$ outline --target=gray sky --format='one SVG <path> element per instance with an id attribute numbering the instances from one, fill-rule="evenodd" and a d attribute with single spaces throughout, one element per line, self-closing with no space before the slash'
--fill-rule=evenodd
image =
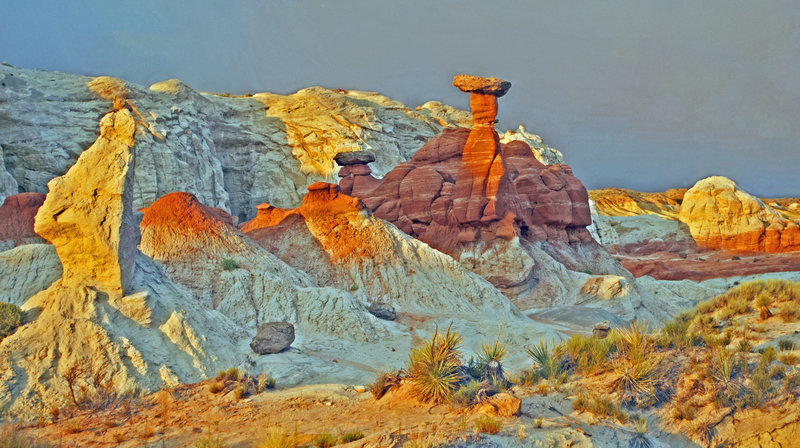
<path id="1" fill-rule="evenodd" d="M 238 93 L 264 91 L 287 93 L 312 85 L 378 91 L 413 107 L 434 98 L 466 109 L 469 98 L 450 85 L 456 73 L 491 75 L 510 80 L 514 86 L 500 101 L 500 125 L 511 129 L 521 122 L 563 152 L 578 177 L 590 188 L 616 186 L 651 191 L 689 185 L 710 174 L 728 175 L 751 193 L 767 196 L 800 196 L 800 5 L 792 1 L 685 0 L 637 1 L 335 0 L 187 1 L 54 1 L 0 0 L 0 58 L 16 66 L 94 75 L 107 74 L 145 85 L 175 76 L 198 90 Z"/>

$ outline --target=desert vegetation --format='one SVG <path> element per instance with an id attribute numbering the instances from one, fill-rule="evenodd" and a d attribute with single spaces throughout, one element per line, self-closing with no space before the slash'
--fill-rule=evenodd
<path id="1" fill-rule="evenodd" d="M 1 341 L 14 332 L 24 321 L 24 314 L 18 306 L 10 303 L 0 302 L 0 341 Z"/>

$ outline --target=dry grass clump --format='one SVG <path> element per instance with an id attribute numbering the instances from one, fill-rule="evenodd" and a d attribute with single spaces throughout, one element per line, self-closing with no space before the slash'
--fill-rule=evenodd
<path id="1" fill-rule="evenodd" d="M 358 440 L 362 439 L 364 436 L 363 432 L 355 430 L 353 431 L 349 431 L 344 433 L 339 436 L 339 441 L 344 444 L 345 443 L 349 443 Z"/>
<path id="2" fill-rule="evenodd" d="M 330 433 L 323 433 L 319 434 L 313 438 L 312 443 L 316 448 L 329 448 L 337 444 L 338 438 L 334 435 Z"/>
<path id="3" fill-rule="evenodd" d="M 46 446 L 36 443 L 33 439 L 26 437 L 19 433 L 18 427 L 8 424 L 4 424 L 0 426 L 0 447 L 5 448 L 43 448 Z"/>
<path id="4" fill-rule="evenodd" d="M 219 436 L 206 436 L 195 442 L 192 446 L 195 448 L 224 448 L 225 444 Z"/>
<path id="5" fill-rule="evenodd" d="M 461 378 L 460 368 L 461 362 L 459 348 L 463 338 L 449 327 L 444 334 L 440 334 L 438 327 L 430 340 L 424 342 L 419 346 L 413 349 L 409 356 L 408 369 L 408 379 L 412 395 L 422 402 L 442 403 L 447 400 L 457 386 Z"/>
<path id="6" fill-rule="evenodd" d="M 298 446 L 297 437 L 289 435 L 282 426 L 271 426 L 266 428 L 265 432 L 259 445 L 256 445 L 260 448 L 294 448 Z"/>
<path id="7" fill-rule="evenodd" d="M 474 421 L 475 427 L 478 432 L 488 434 L 496 434 L 501 431 L 503 427 L 503 423 L 499 420 L 487 415 L 483 415 Z"/>
<path id="8" fill-rule="evenodd" d="M 595 393 L 590 394 L 588 391 L 582 391 L 573 399 L 572 403 L 574 410 L 580 412 L 589 412 L 600 418 L 612 418 L 623 424 L 628 421 L 628 414 L 619 407 L 610 397 Z"/>
<path id="9" fill-rule="evenodd" d="M 374 382 L 367 385 L 367 387 L 370 391 L 375 399 L 377 400 L 381 398 L 391 389 L 400 385 L 401 375 L 397 373 L 384 372 L 379 374 Z"/>
<path id="10" fill-rule="evenodd" d="M 548 343 L 547 341 L 542 340 L 539 343 L 525 349 L 527 354 L 532 360 L 534 364 L 534 369 L 540 378 L 553 379 L 565 373 L 562 363 L 562 357 L 560 356 L 560 350 L 556 350 L 557 345 Z"/>
<path id="11" fill-rule="evenodd" d="M 569 364 L 575 367 L 575 371 L 579 373 L 591 374 L 603 369 L 609 355 L 615 347 L 613 341 L 609 338 L 600 339 L 593 337 L 576 334 L 564 343 L 563 351 Z"/>
<path id="12" fill-rule="evenodd" d="M 611 386 L 626 403 L 640 407 L 648 407 L 666 399 L 670 392 L 669 384 L 666 380 L 666 368 L 664 355 L 656 350 L 653 336 L 647 323 L 642 321 L 633 321 L 628 328 L 613 331 L 610 337 L 614 341 L 617 353 L 610 363 L 617 377 L 612 381 Z"/>

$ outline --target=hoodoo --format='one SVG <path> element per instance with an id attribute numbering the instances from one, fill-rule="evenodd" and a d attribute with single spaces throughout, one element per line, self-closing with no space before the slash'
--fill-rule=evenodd
<path id="1" fill-rule="evenodd" d="M 343 178 L 340 185 L 343 193 L 358 197 L 379 217 L 393 223 L 405 232 L 446 253 L 452 254 L 460 244 L 479 241 L 490 242 L 498 238 L 507 241 L 517 237 L 533 241 L 545 241 L 569 243 L 586 242 L 592 240 L 585 227 L 591 222 L 586 189 L 566 165 L 542 165 L 526 143 L 519 141 L 502 144 L 494 127 L 497 110 L 497 99 L 510 90 L 510 82 L 493 78 L 459 75 L 454 78 L 453 85 L 470 94 L 472 129 L 447 128 L 417 151 L 409 162 L 401 163 L 380 180 L 373 177 L 367 164 L 372 161 L 371 155 L 349 154 L 336 159 L 343 167 L 339 175 Z"/>

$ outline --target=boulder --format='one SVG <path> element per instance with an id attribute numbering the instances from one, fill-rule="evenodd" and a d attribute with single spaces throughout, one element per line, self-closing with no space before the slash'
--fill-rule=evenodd
<path id="1" fill-rule="evenodd" d="M 341 166 L 362 164 L 366 164 L 374 162 L 376 160 L 375 155 L 369 152 L 365 151 L 350 151 L 348 152 L 343 152 L 339 153 L 334 157 L 334 161 Z"/>
<path id="2" fill-rule="evenodd" d="M 258 325 L 257 333 L 250 344 L 251 349 L 256 353 L 260 355 L 277 353 L 289 347 L 295 339 L 295 330 L 293 324 L 286 322 L 271 322 Z"/>
<path id="3" fill-rule="evenodd" d="M 483 402 L 476 405 L 475 411 L 492 416 L 511 417 L 519 414 L 521 406 L 521 400 L 518 398 L 508 393 L 502 392 L 489 397 Z"/>
<path id="4" fill-rule="evenodd" d="M 373 315 L 381 319 L 388 320 L 392 321 L 396 319 L 396 312 L 394 307 L 390 304 L 382 302 L 375 302 L 370 305 L 368 311 Z"/>
<path id="5" fill-rule="evenodd" d="M 485 94 L 500 97 L 504 95 L 512 87 L 510 82 L 492 77 L 488 78 L 470 75 L 461 74 L 455 76 L 453 82 L 453 86 L 458 87 L 462 92 Z"/>
<path id="6" fill-rule="evenodd" d="M 594 325 L 592 333 L 593 337 L 600 339 L 607 337 L 611 329 L 610 322 L 608 321 L 604 321 Z"/>

